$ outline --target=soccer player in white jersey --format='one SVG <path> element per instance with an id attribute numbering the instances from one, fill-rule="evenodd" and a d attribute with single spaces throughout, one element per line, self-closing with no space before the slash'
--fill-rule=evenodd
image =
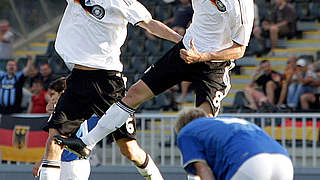
<path id="1" fill-rule="evenodd" d="M 200 107 L 212 116 L 218 115 L 221 100 L 226 96 L 231 87 L 230 83 L 229 72 L 234 66 L 234 60 L 243 56 L 251 34 L 254 16 L 253 0 L 192 0 L 192 5 L 194 12 L 192 22 L 188 29 L 182 41 L 177 44 L 171 49 L 157 62 L 148 69 L 140 80 L 131 87 L 124 98 L 110 107 L 104 116 L 100 119 L 98 125 L 86 136 L 80 138 L 82 139 L 55 137 L 59 141 L 71 147 L 80 154 L 85 155 L 89 152 L 91 146 L 102 139 L 106 135 L 114 131 L 118 127 L 126 122 L 127 118 L 131 116 L 139 105 L 157 95 L 176 84 L 182 81 L 190 81 L 195 86 L 196 96 L 196 107 Z"/>
<path id="2" fill-rule="evenodd" d="M 55 110 L 44 129 L 49 131 L 49 135 L 43 160 L 43 167 L 40 174 L 40 179 L 59 179 L 59 171 L 50 172 L 51 174 L 43 178 L 41 177 L 41 173 L 45 173 L 51 169 L 59 167 L 61 154 L 63 150 L 62 147 L 54 142 L 52 137 L 57 134 L 67 137 L 74 136 L 81 123 L 95 114 L 101 118 L 112 104 L 120 100 L 125 94 L 125 87 L 121 72 L 122 72 L 123 66 L 120 61 L 120 48 L 123 44 L 126 38 L 127 30 L 127 24 L 130 23 L 141 27 L 145 29 L 156 36 L 178 43 L 182 37 L 159 21 L 153 20 L 150 14 L 144 6 L 135 0 L 67 0 L 67 6 L 60 24 L 55 44 L 55 48 L 66 64 L 73 64 L 74 68 L 67 80 L 67 88 L 58 101 Z M 116 123 L 117 130 L 112 134 L 119 147 L 122 154 L 134 163 L 142 176 L 151 179 L 163 179 L 157 167 L 151 158 L 138 144 L 135 139 L 135 123 L 133 118 L 126 118 L 126 123 Z M 113 120 L 107 123 L 115 124 Z"/>
<path id="3" fill-rule="evenodd" d="M 243 119 L 232 117 L 207 117 L 207 113 L 199 108 L 193 108 L 181 112 L 178 118 L 175 128 L 178 134 L 177 138 L 178 146 L 182 153 L 183 159 L 183 165 L 185 170 L 188 174 L 200 176 L 201 180 L 210 180 L 214 179 L 219 180 L 293 180 L 293 165 L 287 152 L 279 143 L 274 140 L 260 128 L 254 124 Z"/>

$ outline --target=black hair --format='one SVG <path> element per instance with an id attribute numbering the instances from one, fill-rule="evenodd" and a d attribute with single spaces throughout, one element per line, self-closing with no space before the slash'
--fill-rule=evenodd
<path id="1" fill-rule="evenodd" d="M 57 92 L 60 93 L 64 91 L 66 87 L 66 77 L 61 77 L 51 82 L 48 87 L 50 89 L 52 89 Z"/>

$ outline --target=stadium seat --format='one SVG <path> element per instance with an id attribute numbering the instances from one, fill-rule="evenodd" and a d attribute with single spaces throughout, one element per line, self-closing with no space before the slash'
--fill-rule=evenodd
<path id="1" fill-rule="evenodd" d="M 6 71 L 6 65 L 9 59 L 0 59 L 0 71 Z"/>
<path id="2" fill-rule="evenodd" d="M 301 21 L 311 21 L 315 20 L 315 17 L 310 14 L 309 9 L 309 4 L 310 3 L 306 2 L 301 1 L 303 2 L 298 2 L 294 3 L 295 8 L 297 15 L 297 19 Z"/>
<path id="3" fill-rule="evenodd" d="M 70 71 L 66 65 L 65 64 L 62 58 L 57 54 L 55 50 L 54 51 L 51 57 L 49 57 L 47 61 L 48 61 L 48 63 L 52 69 L 52 70 L 56 75 L 63 76 L 67 76 L 70 72 Z"/>
<path id="4" fill-rule="evenodd" d="M 146 70 L 147 64 L 145 58 L 146 57 L 140 56 L 133 56 L 131 59 L 131 66 L 134 71 L 138 73 L 142 73 Z"/>
<path id="5" fill-rule="evenodd" d="M 297 58 L 300 59 L 304 59 L 309 63 L 310 63 L 314 62 L 314 58 L 313 55 L 301 55 Z"/>
<path id="6" fill-rule="evenodd" d="M 18 69 L 19 71 L 23 69 L 26 65 L 28 60 L 26 57 L 22 57 L 18 59 L 17 63 Z"/>
<path id="7" fill-rule="evenodd" d="M 50 58 L 46 55 L 36 55 L 35 58 L 34 64 L 37 69 L 39 69 L 40 65 L 44 63 L 48 63 L 48 58 Z"/>
<path id="8" fill-rule="evenodd" d="M 147 39 L 145 42 L 144 46 L 145 52 L 146 52 L 150 55 L 154 55 L 160 51 L 160 45 L 159 40 L 153 40 Z"/>

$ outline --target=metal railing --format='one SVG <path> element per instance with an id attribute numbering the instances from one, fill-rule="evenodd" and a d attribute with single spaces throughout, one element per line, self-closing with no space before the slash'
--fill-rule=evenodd
<path id="1" fill-rule="evenodd" d="M 242 118 L 254 123 L 265 130 L 269 135 L 275 139 L 286 148 L 291 157 L 293 163 L 295 167 L 319 168 L 320 166 L 319 134 L 320 122 L 320 114 L 300 113 L 301 114 L 282 113 L 273 113 L 260 114 L 250 113 L 243 113 L 239 114 L 223 114 L 220 116 L 232 116 Z M 137 139 L 142 148 L 152 156 L 155 162 L 161 166 L 182 166 L 182 158 L 179 150 L 176 145 L 176 135 L 174 131 L 174 126 L 177 115 L 173 114 L 144 113 L 142 114 L 136 114 L 137 124 Z M 108 139 L 104 138 L 97 146 L 93 154 L 96 157 L 91 159 L 99 159 L 99 163 L 102 165 L 132 165 L 120 152 L 119 149 L 115 143 L 108 143 Z M 28 164 L 30 163 L 18 162 L 12 162 L 8 161 L 7 164 Z"/>
<path id="2" fill-rule="evenodd" d="M 253 114 L 222 114 L 225 115 L 239 117 L 247 120 L 256 124 L 265 130 L 268 134 L 279 142 L 282 146 L 286 148 L 292 159 L 292 161 L 295 167 L 319 167 L 320 151 L 318 150 L 319 142 L 319 132 L 320 114 L 292 114 L 288 113 L 278 114 Z M 175 144 L 175 140 L 174 123 L 177 116 L 175 115 L 153 114 L 137 114 L 137 138 L 138 142 L 144 150 L 148 152 L 159 165 L 164 166 L 174 166 L 181 165 L 182 160 L 180 152 Z M 101 160 L 101 165 L 127 165 L 131 163 L 121 155 L 115 143 L 107 144 L 107 140 L 105 138 L 102 143 L 102 148 L 99 148 L 97 155 Z"/>

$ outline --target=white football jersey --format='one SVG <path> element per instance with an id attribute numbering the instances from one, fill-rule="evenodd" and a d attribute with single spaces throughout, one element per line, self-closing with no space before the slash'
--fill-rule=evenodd
<path id="1" fill-rule="evenodd" d="M 88 67 L 110 70 L 123 71 L 123 66 L 120 60 L 120 48 L 123 44 L 126 38 L 127 32 L 127 26 L 128 22 L 134 25 L 139 22 L 152 18 L 151 15 L 143 5 L 135 0 L 67 0 L 68 4 L 65 10 L 57 35 L 55 46 L 56 50 L 66 63 L 71 64 L 76 64 Z"/>
<path id="2" fill-rule="evenodd" d="M 242 45 L 248 45 L 249 40 L 251 33 L 253 25 L 254 13 L 254 9 L 253 0 L 192 0 L 192 4 L 194 11 L 192 22 L 190 26 L 187 30 L 183 40 L 184 46 L 188 49 L 190 49 L 190 43 L 191 39 L 195 39 L 193 41 L 194 45 L 198 51 L 203 52 L 208 52 L 217 51 L 231 47 L 233 43 L 232 41 Z"/>

